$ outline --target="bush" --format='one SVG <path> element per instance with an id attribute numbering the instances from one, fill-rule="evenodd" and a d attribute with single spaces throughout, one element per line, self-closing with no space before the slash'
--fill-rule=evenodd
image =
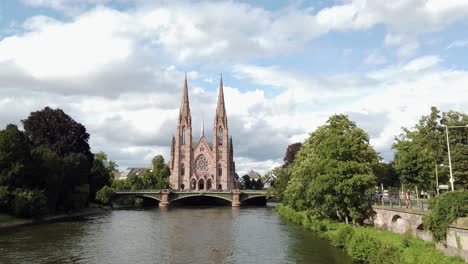
<path id="1" fill-rule="evenodd" d="M 349 254 L 353 260 L 357 261 L 366 262 L 370 262 L 370 257 L 378 252 L 381 247 L 381 243 L 378 239 L 368 232 L 364 232 L 360 229 L 359 232 L 354 232 L 353 236 L 349 242 L 347 248 Z"/>
<path id="2" fill-rule="evenodd" d="M 45 215 L 47 212 L 47 198 L 42 191 L 36 190 L 26 190 L 18 189 L 14 192 L 13 205 L 13 212 L 15 216 L 27 218 L 38 217 Z"/>
<path id="3" fill-rule="evenodd" d="M 449 225 L 455 221 L 458 217 L 462 217 L 467 215 L 468 211 L 468 190 L 458 190 L 460 191 L 447 192 L 437 197 L 430 200 L 430 213 L 424 217 L 425 228 L 431 231 L 436 242 L 437 241 L 445 241 L 447 229 Z"/>
<path id="4" fill-rule="evenodd" d="M 348 225 L 340 225 L 336 231 L 331 235 L 330 234 L 330 239 L 333 245 L 339 247 L 345 247 L 351 239 L 353 237 L 354 229 L 352 226 Z"/>
<path id="5" fill-rule="evenodd" d="M 108 186 L 103 186 L 96 194 L 96 200 L 101 203 L 104 204 L 108 204 L 110 199 L 114 193 L 114 189 Z"/>

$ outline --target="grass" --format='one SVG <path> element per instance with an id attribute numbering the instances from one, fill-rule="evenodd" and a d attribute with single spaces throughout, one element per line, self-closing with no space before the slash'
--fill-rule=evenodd
<path id="1" fill-rule="evenodd" d="M 466 263 L 459 257 L 452 257 L 444 256 L 443 253 L 437 250 L 434 243 L 420 240 L 414 237 L 409 233 L 402 235 L 369 227 L 355 227 L 326 219 L 321 219 L 308 216 L 307 212 L 297 212 L 291 208 L 279 205 L 276 209 L 280 216 L 291 222 L 302 225 L 309 230 L 314 231 L 320 236 L 329 240 L 333 245 L 345 249 L 352 259 L 360 263 L 409 263 L 407 264 L 432 263 L 437 264 Z"/>

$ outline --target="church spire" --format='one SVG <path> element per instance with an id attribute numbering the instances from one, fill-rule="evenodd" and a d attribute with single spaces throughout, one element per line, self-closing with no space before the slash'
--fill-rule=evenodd
<path id="1" fill-rule="evenodd" d="M 218 121 L 220 117 L 223 122 L 225 122 L 226 118 L 226 112 L 224 98 L 223 84 L 222 75 L 221 75 L 218 93 L 218 99 L 216 113 L 216 118 Z"/>
<path id="2" fill-rule="evenodd" d="M 201 138 L 205 136 L 204 129 L 204 116 L 202 119 L 202 123 L 200 137 Z"/>
<path id="3" fill-rule="evenodd" d="M 187 120 L 188 125 L 190 125 L 190 118 L 191 120 L 189 103 L 188 92 L 187 75 L 185 72 L 185 76 L 184 85 L 182 99 L 179 116 L 179 122 L 181 122 L 183 120 L 184 116 Z"/>

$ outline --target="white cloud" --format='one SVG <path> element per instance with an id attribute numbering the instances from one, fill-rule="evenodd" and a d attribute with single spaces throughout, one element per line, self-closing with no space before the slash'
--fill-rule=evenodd
<path id="1" fill-rule="evenodd" d="M 449 44 L 446 48 L 447 49 L 455 48 L 468 47 L 468 40 L 459 40 L 455 41 Z"/>
<path id="2" fill-rule="evenodd" d="M 374 65 L 381 65 L 387 63 L 387 59 L 382 55 L 377 53 L 377 52 L 374 51 L 368 55 L 364 61 L 365 64 Z"/>

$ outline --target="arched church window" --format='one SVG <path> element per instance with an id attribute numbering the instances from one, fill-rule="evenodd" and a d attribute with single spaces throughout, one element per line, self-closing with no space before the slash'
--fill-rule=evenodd
<path id="1" fill-rule="evenodd" d="M 222 174 L 222 168 L 220 164 L 218 170 L 218 175 L 221 176 Z"/>
<path id="2" fill-rule="evenodd" d="M 182 129 L 182 145 L 185 145 L 186 139 L 186 130 L 184 126 Z"/>
<path id="3" fill-rule="evenodd" d="M 181 166 L 181 176 L 184 176 L 185 174 L 185 167 L 183 163 Z"/>
<path id="4" fill-rule="evenodd" d="M 217 136 L 218 140 L 218 145 L 220 145 L 221 147 L 223 140 L 223 131 L 221 127 L 219 127 Z"/>

